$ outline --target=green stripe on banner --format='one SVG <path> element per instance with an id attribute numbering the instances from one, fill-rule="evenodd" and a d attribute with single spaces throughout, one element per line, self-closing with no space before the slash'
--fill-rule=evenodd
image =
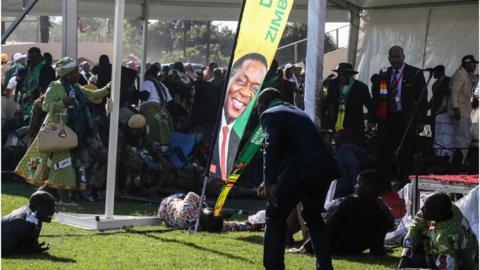
<path id="1" fill-rule="evenodd" d="M 264 140 L 264 133 L 262 128 L 259 124 L 253 134 L 250 138 L 246 146 L 242 150 L 237 160 L 234 165 L 234 169 L 232 173 L 228 177 L 226 182 L 219 196 L 215 205 L 214 215 L 219 217 L 220 212 L 223 207 L 226 200 L 228 194 L 231 189 L 237 182 L 241 174 L 244 170 L 248 164 L 258 151 Z"/>

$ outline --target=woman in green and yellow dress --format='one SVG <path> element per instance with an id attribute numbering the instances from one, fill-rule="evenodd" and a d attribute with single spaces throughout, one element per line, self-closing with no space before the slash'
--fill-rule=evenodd
<path id="1" fill-rule="evenodd" d="M 78 136 L 78 146 L 74 149 L 53 153 L 39 153 L 38 148 L 38 134 L 15 170 L 16 174 L 24 178 L 27 183 L 48 188 L 62 190 L 84 190 L 86 186 L 86 176 L 88 170 L 98 157 L 106 155 L 106 151 L 102 144 L 86 103 L 107 96 L 110 91 L 110 84 L 101 89 L 94 91 L 84 88 L 78 84 L 79 73 L 77 64 L 73 59 L 66 57 L 59 60 L 56 65 L 56 72 L 59 80 L 51 82 L 47 90 L 41 108 L 48 113 L 44 122 L 63 123 L 70 127 Z"/>

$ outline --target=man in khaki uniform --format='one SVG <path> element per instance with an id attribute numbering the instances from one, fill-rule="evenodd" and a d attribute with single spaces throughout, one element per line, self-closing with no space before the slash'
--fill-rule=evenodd
<path id="1" fill-rule="evenodd" d="M 472 109 L 471 102 L 472 94 L 475 88 L 477 81 L 477 79 L 474 73 L 478 62 L 473 55 L 467 55 L 462 58 L 462 63 L 460 67 L 452 76 L 450 82 L 451 95 L 449 101 L 449 114 L 454 116 L 454 122 L 455 130 L 454 147 L 461 150 L 463 157 L 462 163 L 464 164 L 468 150 L 471 143 L 471 120 L 470 116 Z"/>

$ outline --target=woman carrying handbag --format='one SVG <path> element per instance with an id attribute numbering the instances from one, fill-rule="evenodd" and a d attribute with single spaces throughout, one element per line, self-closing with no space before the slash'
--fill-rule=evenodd
<path id="1" fill-rule="evenodd" d="M 69 57 L 64 57 L 56 63 L 56 72 L 59 80 L 51 82 L 47 90 L 41 107 L 47 114 L 44 124 L 15 170 L 16 174 L 24 178 L 27 183 L 38 186 L 42 186 L 47 189 L 56 189 L 60 191 L 82 190 L 86 189 L 86 175 L 95 161 L 99 161 L 100 157 L 106 158 L 106 151 L 103 146 L 89 111 L 87 103 L 108 95 L 110 91 L 110 84 L 95 91 L 84 88 L 78 84 L 79 72 L 76 62 Z M 60 196 L 62 201 L 67 199 Z"/>

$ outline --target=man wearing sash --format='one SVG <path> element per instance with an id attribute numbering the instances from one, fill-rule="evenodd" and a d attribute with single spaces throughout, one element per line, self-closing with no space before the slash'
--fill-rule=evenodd
<path id="1" fill-rule="evenodd" d="M 413 157 L 415 150 L 415 138 L 418 134 L 417 130 L 423 130 L 423 125 L 426 119 L 427 103 L 426 95 L 424 95 L 420 101 L 420 96 L 425 85 L 425 79 L 423 73 L 420 69 L 409 65 L 404 62 L 405 56 L 402 48 L 398 46 L 394 46 L 390 48 L 388 58 L 391 65 L 385 72 L 381 72 L 382 80 L 386 80 L 386 106 L 383 120 L 378 128 L 377 141 L 377 165 L 385 180 L 382 186 L 382 191 L 388 191 L 391 189 L 390 182 L 390 163 L 395 153 L 401 142 L 403 134 L 406 132 L 408 122 L 415 112 L 415 117 L 412 124 L 407 133 L 405 141 L 399 150 L 398 155 L 398 168 L 400 185 L 404 183 L 408 180 L 408 176 L 411 172 Z M 419 102 L 417 111 L 414 112 L 416 102 Z M 379 106 L 383 103 L 378 101 L 374 103 Z"/>
<path id="2" fill-rule="evenodd" d="M 364 133 L 365 125 L 364 126 L 363 110 L 365 106 L 368 109 L 369 123 L 373 120 L 373 112 L 372 108 L 373 104 L 367 85 L 353 78 L 353 76 L 359 72 L 353 70 L 352 64 L 346 63 L 340 63 L 334 71 L 338 73 L 338 76 L 330 81 L 328 85 L 326 97 L 323 99 L 321 107 L 325 114 L 327 112 L 325 111 L 334 112 L 326 117 L 331 118 L 327 122 L 332 124 L 335 123 L 335 125 L 328 128 L 334 130 L 337 132 L 345 129 L 351 135 L 357 138 L 362 138 Z"/>

